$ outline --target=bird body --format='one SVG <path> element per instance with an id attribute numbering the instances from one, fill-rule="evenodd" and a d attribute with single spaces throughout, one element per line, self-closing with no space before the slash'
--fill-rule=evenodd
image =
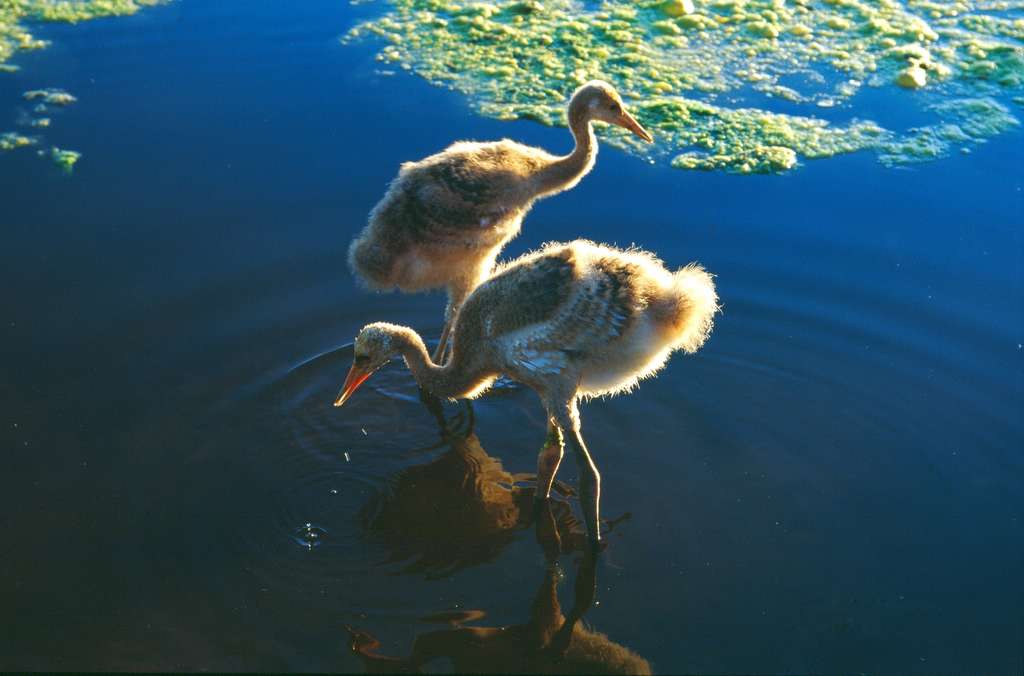
<path id="1" fill-rule="evenodd" d="M 508 140 L 482 143 L 462 141 L 422 160 L 404 163 L 381 201 L 372 209 L 367 226 L 353 241 L 349 250 L 349 265 L 356 276 L 371 289 L 414 292 L 443 287 L 448 289 L 449 307 L 439 352 L 443 350 L 455 311 L 469 292 L 488 276 L 502 247 L 519 233 L 522 220 L 536 200 L 574 187 L 592 168 L 598 147 L 591 124 L 595 119 L 623 126 L 650 142 L 651 137 L 624 108 L 619 95 L 607 84 L 596 80 L 578 88 L 570 101 L 567 113 L 576 148 L 564 157 Z"/>
<path id="2" fill-rule="evenodd" d="M 373 289 L 397 288 L 405 292 L 416 292 L 455 284 L 469 290 L 487 275 L 502 247 L 519 233 L 523 218 L 539 195 L 536 183 L 538 170 L 556 159 L 543 151 L 507 140 L 489 143 L 458 142 L 441 152 L 418 162 L 404 162 L 385 196 L 371 212 L 368 227 L 353 243 L 350 252 L 350 264 L 359 277 Z"/>
<path id="3" fill-rule="evenodd" d="M 501 266 L 469 295 L 455 317 L 451 360 L 442 367 L 431 361 L 421 338 L 412 329 L 384 323 L 366 325 L 355 340 L 355 362 L 335 405 L 342 405 L 361 383 L 392 356 L 402 356 L 421 387 L 438 397 L 471 398 L 483 393 L 499 375 L 505 375 L 536 390 L 549 414 L 548 437 L 538 462 L 538 494 L 547 496 L 561 457 L 563 437 L 571 444 L 581 467 L 581 492 L 589 534 L 597 541 L 597 496 L 599 477 L 579 433 L 578 398 L 620 393 L 632 389 L 640 380 L 657 372 L 675 349 L 694 353 L 708 337 L 718 305 L 712 277 L 696 263 L 671 273 L 653 254 L 634 249 L 623 250 L 582 240 L 564 244 L 555 243 Z"/>
<path id="4" fill-rule="evenodd" d="M 474 304 L 466 306 L 466 332 L 473 341 L 471 312 L 480 314 L 484 345 L 493 341 L 502 372 L 537 389 L 559 389 L 563 381 L 575 383 L 577 396 L 598 396 L 631 390 L 637 382 L 660 369 L 673 349 L 685 347 L 692 351 L 705 340 L 717 302 L 710 276 L 698 266 L 690 266 L 671 274 L 653 255 L 637 250 L 623 251 L 581 240 L 567 244 L 553 244 L 501 268 L 474 297 Z"/>

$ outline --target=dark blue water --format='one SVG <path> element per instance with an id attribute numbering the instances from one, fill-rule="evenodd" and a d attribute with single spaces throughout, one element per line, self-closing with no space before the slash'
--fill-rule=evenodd
<path id="1" fill-rule="evenodd" d="M 545 558 L 517 504 L 543 438 L 544 419 L 534 394 L 512 386 L 447 413 L 463 436 L 442 438 L 404 369 L 389 367 L 341 412 L 329 406 L 351 358 L 348 344 L 364 322 L 388 320 L 439 333 L 442 297 L 370 295 L 357 289 L 344 264 L 344 250 L 402 161 L 422 157 L 459 138 L 510 138 L 564 152 L 571 144 L 566 130 L 476 118 L 463 98 L 406 75 L 376 76 L 373 45 L 340 46 L 336 38 L 376 5 L 184 0 L 131 17 L 38 29 L 54 46 L 18 58 L 22 71 L 0 77 L 0 125 L 12 129 L 25 89 L 64 86 L 81 100 L 54 120 L 47 142 L 84 152 L 71 178 L 26 151 L 0 155 L 0 348 L 0 442 L 5 453 L 0 516 L 0 669 L 358 670 L 343 627 L 350 624 L 381 639 L 383 654 L 406 655 L 425 615 L 453 609 L 486 611 L 486 626 L 521 625 L 544 577 Z M 548 241 L 580 237 L 653 249 L 673 267 L 697 259 L 714 272 L 724 307 L 709 344 L 627 397 L 590 403 L 583 409 L 584 429 L 602 473 L 604 515 L 633 515 L 615 528 L 597 569 L 597 596 L 585 622 L 666 672 L 1021 673 L 1024 593 L 1024 349 L 1024 135 L 1018 130 L 964 155 L 903 170 L 885 169 L 867 154 L 813 162 L 784 177 L 748 177 L 674 171 L 604 148 L 593 173 L 575 190 L 536 206 L 509 256 Z M 577 559 L 566 553 L 560 562 L 571 581 Z M 564 610 L 572 603 L 572 583 L 559 586 Z M 894 93 L 892 118 L 909 114 Z M 523 524 L 499 528 L 497 512 Z"/>

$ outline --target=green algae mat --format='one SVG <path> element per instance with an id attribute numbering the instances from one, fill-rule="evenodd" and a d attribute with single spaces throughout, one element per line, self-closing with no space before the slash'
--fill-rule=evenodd
<path id="1" fill-rule="evenodd" d="M 30 25 L 34 22 L 60 22 L 73 23 L 98 18 L 133 14 L 143 7 L 161 4 L 167 0 L 0 0 L 0 73 L 17 71 L 17 67 L 8 62 L 17 52 L 45 48 L 49 43 L 32 35 Z M 54 106 L 65 107 L 77 101 L 73 95 L 58 89 L 44 89 L 24 92 L 24 99 L 35 102 L 33 117 L 23 123 L 37 130 L 49 127 L 52 121 L 48 115 Z M 10 131 L 0 133 L 0 151 L 8 151 L 42 144 L 43 139 L 39 136 Z M 54 147 L 37 151 L 40 156 L 49 158 L 59 167 L 69 173 L 82 154 L 75 151 Z"/>
<path id="2" fill-rule="evenodd" d="M 638 118 L 657 138 L 652 151 L 615 129 L 604 130 L 609 141 L 635 153 L 665 158 L 675 167 L 749 173 L 784 172 L 807 160 L 864 150 L 874 152 L 886 166 L 934 160 L 955 151 L 963 152 L 1019 125 L 1018 115 L 1024 107 L 1024 1 L 712 0 L 660 0 L 585 2 L 562 0 L 512 0 L 486 3 L 463 0 L 389 0 L 382 15 L 352 28 L 343 41 L 375 36 L 384 42 L 377 59 L 466 94 L 479 113 L 500 119 L 530 119 L 562 126 L 567 95 L 577 85 L 594 77 L 610 81 L 626 96 Z M 927 123 L 911 129 L 890 129 L 858 115 L 858 103 L 870 91 L 907 99 Z"/>
<path id="3" fill-rule="evenodd" d="M 134 14 L 142 7 L 161 4 L 167 0 L 0 0 L 0 67 L 9 70 L 14 68 L 6 63 L 14 53 L 20 50 L 44 49 L 49 43 L 33 36 L 28 26 L 33 22 L 52 21 L 74 23 L 91 19 Z"/>
<path id="4" fill-rule="evenodd" d="M 957 151 L 962 152 L 1018 126 L 1024 103 L 1024 0 L 939 2 L 926 0 L 659 0 L 587 2 L 524 0 L 485 3 L 462 0 L 388 0 L 378 17 L 352 28 L 343 41 L 375 36 L 384 43 L 377 58 L 464 93 L 481 114 L 501 119 L 530 119 L 553 125 L 563 125 L 566 94 L 586 79 L 601 78 L 616 84 L 657 140 L 652 150 L 615 128 L 602 131 L 611 143 L 682 169 L 716 169 L 740 173 L 787 172 L 804 161 L 858 151 L 873 151 L 886 166 L 933 160 Z M 18 51 L 43 48 L 48 44 L 30 33 L 34 22 L 71 22 L 129 14 L 167 0 L 0 0 L 0 71 L 16 69 L 9 61 Z M 39 98 L 26 134 L 11 131 L 0 133 L 0 151 L 42 144 L 38 132 L 51 124 L 50 108 L 71 104 L 75 97 L 58 89 L 25 92 L 26 98 Z M 891 129 L 857 113 L 866 91 L 906 99 L 926 123 L 910 129 Z M 69 170 L 80 155 L 52 147 L 38 152 Z"/>

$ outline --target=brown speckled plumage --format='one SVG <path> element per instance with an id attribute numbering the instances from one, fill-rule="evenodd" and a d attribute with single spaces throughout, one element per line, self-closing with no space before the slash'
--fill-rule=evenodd
<path id="1" fill-rule="evenodd" d="M 576 401 L 581 397 L 615 394 L 632 389 L 639 380 L 657 372 L 675 349 L 693 353 L 707 340 L 718 305 L 712 277 L 695 263 L 671 273 L 654 255 L 634 249 L 623 250 L 579 239 L 567 244 L 554 243 L 502 266 L 468 296 L 454 319 L 452 357 L 443 367 L 431 361 L 421 338 L 412 329 L 383 323 L 366 325 L 354 345 L 355 363 L 337 404 L 343 403 L 362 380 L 353 380 L 394 356 L 402 355 L 420 386 L 438 397 L 458 398 L 479 396 L 498 375 L 505 375 L 534 389 L 540 396 L 550 418 L 548 440 L 538 462 L 539 491 L 546 496 L 561 458 L 563 437 L 572 446 L 581 469 L 581 494 L 589 533 L 596 539 L 598 475 L 580 435 Z"/>
<path id="2" fill-rule="evenodd" d="M 539 165 L 538 150 L 505 140 L 486 144 L 458 143 L 443 152 L 416 163 L 405 163 L 383 199 L 371 212 L 368 226 L 351 244 L 349 259 L 353 271 L 372 288 L 384 289 L 395 287 L 404 291 L 416 291 L 453 285 L 468 291 L 488 272 L 501 247 L 519 232 L 521 220 L 536 198 L 531 192 L 529 181 Z"/>
<path id="3" fill-rule="evenodd" d="M 508 140 L 484 143 L 458 142 L 443 151 L 419 161 L 404 163 L 382 200 L 371 211 L 367 227 L 351 242 L 348 260 L 353 273 L 368 287 L 380 290 L 398 289 L 407 292 L 447 287 L 452 310 L 481 281 L 486 278 L 503 246 L 519 233 L 522 220 L 537 199 L 571 188 L 592 168 L 598 147 L 590 123 L 597 120 L 625 126 L 649 141 L 650 136 L 624 109 L 619 95 L 607 84 L 596 80 L 577 89 L 566 112 L 576 145 L 571 154 L 562 157 Z"/>

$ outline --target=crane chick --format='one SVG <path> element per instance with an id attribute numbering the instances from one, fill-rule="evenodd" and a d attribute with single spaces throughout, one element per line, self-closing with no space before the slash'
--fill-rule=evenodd
<path id="1" fill-rule="evenodd" d="M 350 245 L 348 260 L 353 273 L 369 288 L 381 290 L 398 289 L 406 293 L 446 287 L 448 294 L 445 325 L 434 359 L 442 361 L 455 312 L 467 294 L 489 274 L 502 247 L 519 233 L 522 219 L 536 200 L 572 188 L 592 169 L 598 148 L 591 123 L 596 120 L 624 127 L 649 143 L 654 139 L 626 110 L 619 94 L 605 81 L 590 81 L 577 89 L 569 102 L 566 117 L 576 145 L 571 154 L 559 156 L 506 139 L 495 142 L 457 142 L 441 152 L 416 162 L 405 162 L 380 202 L 371 211 L 368 224 Z"/>
<path id="2" fill-rule="evenodd" d="M 502 266 L 467 297 L 454 321 L 451 358 L 443 367 L 431 360 L 421 337 L 410 328 L 384 323 L 371 323 L 362 329 L 354 342 L 354 362 L 334 404 L 341 407 L 366 379 L 393 357 L 402 357 L 421 388 L 440 398 L 475 398 L 502 374 L 536 390 L 548 415 L 547 437 L 538 458 L 537 497 L 547 498 L 563 455 L 563 442 L 570 446 L 579 469 L 579 492 L 589 539 L 596 548 L 599 541 L 599 474 L 582 437 L 577 402 L 579 398 L 622 393 L 661 369 L 673 351 L 694 352 L 706 342 L 719 304 L 711 275 L 694 263 L 671 273 L 654 255 L 637 249 L 623 250 L 579 239 L 567 244 L 554 243 Z"/>

